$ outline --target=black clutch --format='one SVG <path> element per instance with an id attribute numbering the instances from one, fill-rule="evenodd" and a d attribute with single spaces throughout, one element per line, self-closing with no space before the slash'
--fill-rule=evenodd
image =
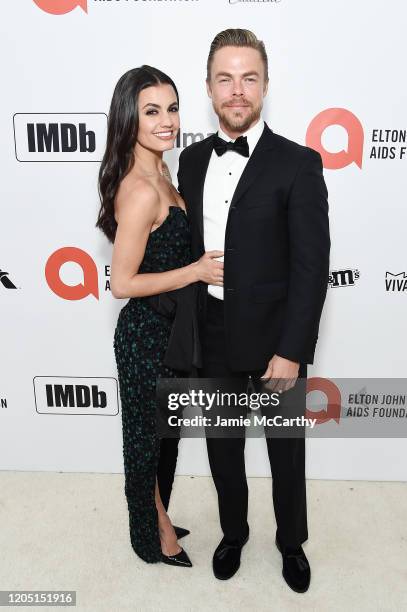
<path id="1" fill-rule="evenodd" d="M 202 368 L 202 357 L 199 333 L 197 310 L 198 284 L 194 283 L 180 289 L 147 297 L 147 302 L 155 311 L 173 321 L 170 335 L 163 363 L 169 368 L 189 373 L 195 368 Z"/>

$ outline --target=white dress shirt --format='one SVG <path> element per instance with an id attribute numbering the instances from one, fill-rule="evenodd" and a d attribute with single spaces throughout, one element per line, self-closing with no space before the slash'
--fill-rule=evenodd
<path id="1" fill-rule="evenodd" d="M 218 156 L 215 150 L 213 150 L 209 163 L 204 185 L 203 208 L 203 223 L 205 251 L 217 250 L 224 251 L 225 233 L 229 207 L 234 193 L 241 176 L 250 157 L 246 157 L 234 151 L 227 150 L 222 156 Z M 261 119 L 241 136 L 247 136 L 249 150 L 249 155 L 251 155 L 264 129 L 264 121 Z M 219 299 L 223 299 L 223 287 L 212 285 L 208 285 L 208 293 Z M 233 140 L 219 128 L 218 136 L 228 142 Z M 218 261 L 224 261 L 221 256 Z"/>

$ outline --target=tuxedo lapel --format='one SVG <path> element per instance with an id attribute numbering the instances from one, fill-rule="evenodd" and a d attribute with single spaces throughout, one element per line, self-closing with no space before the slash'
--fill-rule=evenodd
<path id="1" fill-rule="evenodd" d="M 193 171 L 194 183 L 197 187 L 196 218 L 202 240 L 203 240 L 203 201 L 205 180 L 209 164 L 213 149 L 213 136 L 205 141 L 202 145 L 199 158 Z"/>
<path id="2" fill-rule="evenodd" d="M 274 136 L 272 130 L 265 124 L 264 130 L 247 163 L 238 183 L 231 202 L 231 206 L 235 205 L 239 199 L 243 196 L 246 191 L 255 180 L 258 175 L 263 169 L 267 161 L 267 157 L 266 152 L 274 147 Z"/>
<path id="3" fill-rule="evenodd" d="M 231 202 L 231 206 L 235 204 L 244 194 L 262 170 L 267 160 L 266 152 L 274 147 L 274 136 L 272 130 L 265 124 L 262 134 L 247 163 L 238 183 Z M 202 143 L 200 147 L 199 156 L 193 168 L 189 170 L 192 176 L 191 185 L 196 186 L 196 198 L 193 212 L 203 244 L 204 241 L 203 230 L 203 201 L 205 180 L 209 164 L 213 149 L 213 136 Z"/>

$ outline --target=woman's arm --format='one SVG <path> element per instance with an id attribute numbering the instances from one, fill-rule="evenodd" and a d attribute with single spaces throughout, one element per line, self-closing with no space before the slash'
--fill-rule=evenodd
<path id="1" fill-rule="evenodd" d="M 139 267 L 143 259 L 148 238 L 153 226 L 157 221 L 160 210 L 158 193 L 150 184 L 141 180 L 133 190 L 122 197 L 118 206 L 118 225 L 114 244 L 111 269 L 111 291 L 113 296 L 117 298 L 139 297 L 153 295 L 181 288 L 194 282 L 201 280 L 210 284 L 223 285 L 223 264 L 213 259 L 222 255 L 222 251 L 214 251 L 207 253 L 199 260 L 181 268 L 159 273 L 138 273 Z"/>

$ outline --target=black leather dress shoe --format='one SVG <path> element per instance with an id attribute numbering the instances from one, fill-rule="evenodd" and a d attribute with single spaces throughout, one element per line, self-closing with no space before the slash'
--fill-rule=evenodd
<path id="1" fill-rule="evenodd" d="M 178 540 L 187 535 L 190 534 L 190 531 L 184 528 L 176 526 L 174 526 L 174 530 L 177 536 L 177 538 Z"/>
<path id="2" fill-rule="evenodd" d="M 283 551 L 277 535 L 276 536 L 276 545 L 279 551 L 281 552 L 283 560 L 283 567 L 282 574 L 286 582 L 294 591 L 299 593 L 306 592 L 309 587 L 311 575 L 310 565 L 301 546 L 296 549 L 288 548 Z"/>
<path id="3" fill-rule="evenodd" d="M 235 541 L 229 541 L 223 538 L 213 554 L 213 570 L 215 577 L 222 580 L 226 580 L 232 577 L 236 573 L 240 566 L 241 551 L 243 547 L 249 539 L 249 533 L 242 543 Z"/>

